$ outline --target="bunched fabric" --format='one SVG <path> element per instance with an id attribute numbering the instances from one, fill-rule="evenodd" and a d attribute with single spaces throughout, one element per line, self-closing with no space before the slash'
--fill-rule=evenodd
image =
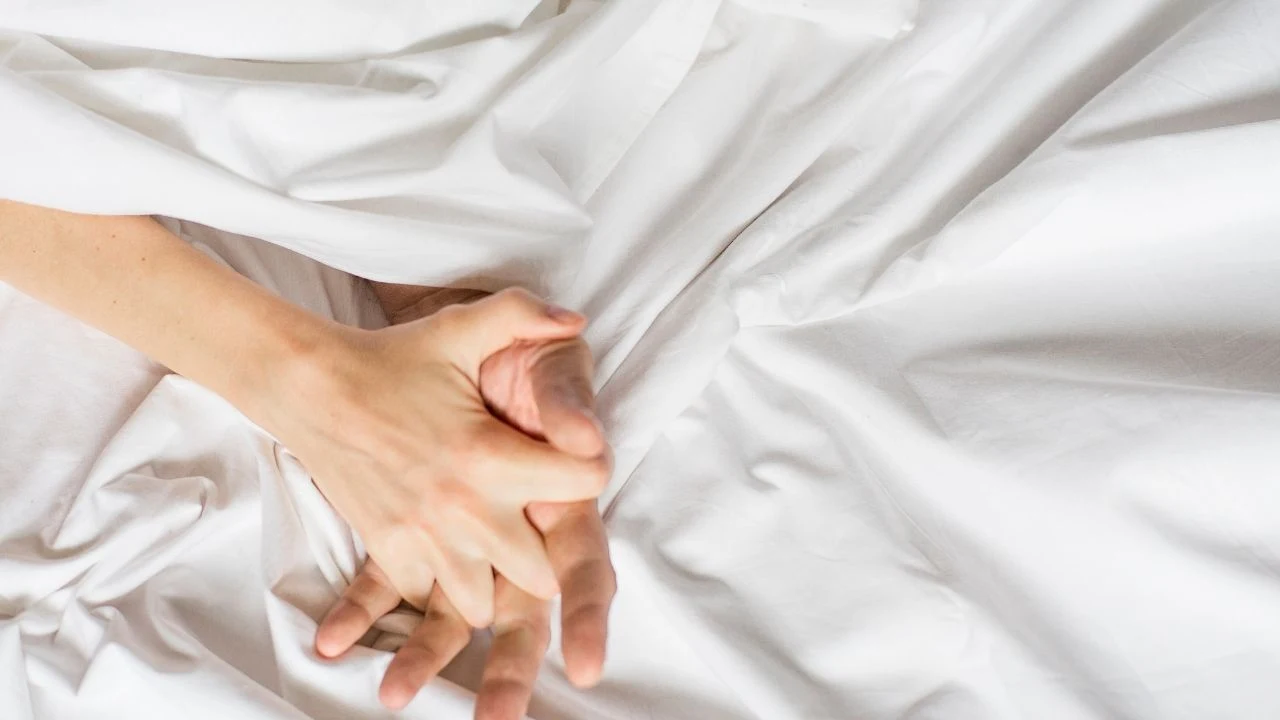
<path id="1" fill-rule="evenodd" d="M 1280 482 L 1280 41 L 1280 5 L 1270 0 L 610 0 L 606 2 L 220 2 L 0 2 L 0 196 L 90 213 L 155 213 L 187 239 L 292 300 L 351 324 L 382 322 L 358 277 L 493 289 L 520 283 L 591 316 L 603 418 L 617 451 L 618 471 L 604 502 L 620 584 L 604 684 L 584 694 L 566 684 L 553 649 L 529 714 L 539 720 L 668 718 L 698 720 L 1280 718 Z M 327 663 L 311 652 L 316 620 L 358 567 L 361 548 L 286 451 L 214 396 L 72 320 L 0 285 L 0 718 L 383 718 L 374 689 L 409 616 L 392 617 L 351 656 Z M 404 717 L 467 719 L 483 641 L 404 711 Z"/>

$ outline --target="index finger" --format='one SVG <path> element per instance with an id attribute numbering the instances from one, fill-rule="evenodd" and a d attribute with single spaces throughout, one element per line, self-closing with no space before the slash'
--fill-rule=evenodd
<path id="1" fill-rule="evenodd" d="M 585 324 L 586 318 L 578 314 L 550 304 L 520 288 L 510 288 L 467 305 L 453 305 L 436 312 L 434 323 L 449 339 L 449 349 L 472 382 L 478 383 L 479 370 L 485 359 L 519 340 L 552 340 L 568 338 L 578 334 Z"/>

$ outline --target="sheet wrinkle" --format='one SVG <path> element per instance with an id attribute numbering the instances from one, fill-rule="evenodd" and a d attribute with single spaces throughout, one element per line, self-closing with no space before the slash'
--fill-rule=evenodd
<path id="1" fill-rule="evenodd" d="M 251 2 L 229 2 L 218 8 L 175 8 L 167 4 L 143 0 L 119 2 L 110 7 L 85 6 L 81 3 L 55 1 L 2 9 L 0 25 L 27 32 L 103 42 L 119 46 L 160 51 L 184 51 L 216 58 L 295 63 L 337 61 L 397 54 L 416 44 L 440 42 L 449 37 L 467 41 L 491 31 L 514 31 L 532 18 L 541 17 L 542 0 L 492 0 L 453 6 L 426 6 L 411 0 L 389 0 L 356 7 L 342 2 L 300 2 L 285 0 L 268 5 Z M 109 22 L 113 12 L 135 20 L 126 24 Z"/>
<path id="2" fill-rule="evenodd" d="M 1187 550 L 1198 556 L 1202 563 L 1213 566 L 1214 573 L 1236 574 L 1250 577 L 1261 575 L 1272 582 L 1280 579 L 1280 557 L 1273 555 L 1268 557 L 1256 549 L 1256 545 L 1241 538 L 1230 522 L 1213 525 L 1198 523 L 1198 527 L 1183 518 L 1175 517 L 1167 507 L 1156 507 L 1152 505 L 1126 505 L 1162 543 Z M 1219 514 L 1230 516 L 1229 520 L 1239 522 L 1239 513 L 1218 509 Z M 1210 505 L 1217 505 L 1217 496 L 1198 493 Z M 1280 596 L 1271 586 L 1265 586 L 1266 592 Z M 1260 591 L 1265 590 L 1260 578 L 1256 584 Z M 1224 533 L 1219 527 L 1231 528 Z"/>
<path id="3" fill-rule="evenodd" d="M 960 578 L 953 574 L 952 575 L 952 580 L 959 580 Z M 907 513 L 909 512 L 903 512 L 906 516 L 906 518 L 911 518 L 911 515 Z M 926 538 L 927 536 L 928 538 L 928 533 L 924 533 Z M 873 477 L 869 479 L 877 479 Z"/>
<path id="4" fill-rule="evenodd" d="M 1156 142 L 1176 135 L 1227 132 L 1243 125 L 1258 125 L 1269 126 L 1280 120 L 1280 92 L 1263 92 L 1252 96 L 1213 104 L 1199 108 L 1186 109 L 1077 137 L 1067 147 L 1089 150 L 1119 144 Z"/>
<path id="5" fill-rule="evenodd" d="M 169 213 L 167 214 L 174 215 L 183 215 L 183 213 Z M 263 233 L 266 234 L 271 234 L 272 237 L 276 233 Z M 527 221 L 525 224 L 527 225 Z M 527 228 L 526 231 L 527 233 Z"/>
<path id="6" fill-rule="evenodd" d="M 939 581 L 950 579 L 954 573 L 950 570 L 949 553 L 946 544 L 937 540 L 906 506 L 893 489 L 891 483 L 885 481 L 886 476 L 876 468 L 876 464 L 869 456 L 855 455 L 850 451 L 845 456 L 847 467 L 859 469 L 859 479 L 869 482 L 894 512 L 896 519 L 904 523 L 909 530 L 909 544 L 918 553 L 919 559 L 926 562 L 934 579 Z M 940 434 L 945 435 L 939 426 Z"/>
<path id="7" fill-rule="evenodd" d="M 681 638 L 681 644 L 697 657 L 702 666 L 728 691 L 726 698 L 732 698 L 731 703 L 735 709 L 746 713 L 744 717 L 756 720 L 767 720 L 741 700 L 749 695 L 743 692 L 743 688 L 740 683 L 734 683 L 727 679 L 717 668 L 717 664 L 709 660 L 700 646 Z M 687 624 L 687 613 L 679 612 L 677 603 L 673 602 L 669 594 L 655 592 L 661 585 L 646 589 L 651 604 L 659 609 L 667 625 L 678 627 Z M 655 566 L 649 562 L 645 570 L 660 576 L 664 570 L 671 572 L 671 566 Z"/>
<path id="8" fill-rule="evenodd" d="M 639 469 L 639 462 L 657 440 L 656 436 L 643 445 L 637 444 L 631 447 L 615 447 L 615 464 L 614 479 L 603 497 L 601 515 L 607 525 L 614 508 L 623 497 L 635 474 Z M 618 419 L 609 416 L 608 408 L 618 402 L 617 397 L 628 393 L 633 383 L 643 382 L 630 374 L 612 373 L 607 382 L 597 390 L 598 402 L 601 408 L 607 408 L 601 415 L 607 432 L 611 437 L 618 434 Z M 701 369 L 701 380 L 689 384 L 698 386 L 698 390 L 687 395 L 683 405 L 676 407 L 676 403 L 670 403 L 663 413 L 664 419 L 677 418 L 696 400 L 697 396 L 710 380 L 724 356 L 723 352 L 713 363 Z M 723 343 L 723 350 L 726 354 L 731 346 L 731 339 Z M 641 347 L 646 343 L 642 339 L 636 346 Z M 620 378 L 614 386 L 610 387 L 616 378 Z M 622 389 L 611 392 L 620 385 Z"/>
<path id="9" fill-rule="evenodd" d="M 985 159 L 977 164 L 965 163 L 968 174 L 954 181 L 941 197 L 935 197 L 927 205 L 932 209 L 911 228 L 901 233 L 897 242 L 886 248 L 879 261 L 868 273 L 865 294 L 872 295 L 884 284 L 897 280 L 895 267 L 922 267 L 936 248 L 935 239 L 968 208 L 1029 161 L 1043 154 L 1041 148 L 1058 137 L 1075 116 L 1087 110 L 1093 99 L 1131 72 L 1137 61 L 1148 56 L 1196 20 L 1199 3 L 1187 2 L 1181 16 L 1171 16 L 1166 8 L 1152 8 L 1147 15 L 1110 42 L 1109 50 L 1093 57 L 1088 64 L 1061 78 L 1057 86 L 1040 90 L 1047 97 L 1053 97 L 1059 107 L 1050 119 L 1044 116 L 1054 108 L 1041 103 L 1028 106 L 1040 121 L 1030 124 L 1024 116 L 1019 126 L 1035 129 L 1032 136 L 1012 141 L 1005 135 L 996 142 L 1007 150 L 1001 152 L 990 146 L 986 147 Z M 951 140 L 952 146 L 972 153 L 974 144 L 962 142 L 953 128 L 948 128 L 948 135 L 937 134 Z M 973 107 L 995 102 L 980 91 L 958 115 L 964 116 Z M 1006 93 L 1012 83 L 1002 83 L 994 76 L 987 87 Z M 1027 47 L 1037 47 L 1045 37 L 1030 37 Z M 1058 32 L 1055 22 L 1046 24 L 1043 32 Z M 1013 63 L 1014 73 L 1030 65 L 1024 63 Z M 936 157 L 941 154 L 935 146 L 930 154 Z M 1066 97 L 1079 98 L 1070 102 Z M 1158 27 L 1163 33 L 1153 33 Z"/>
<path id="10" fill-rule="evenodd" d="M 656 7 L 653 17 L 635 32 L 600 68 L 600 76 L 625 74 L 634 75 L 643 66 L 646 80 L 630 88 L 631 96 L 624 101 L 612 87 L 607 90 L 611 100 L 596 102 L 593 110 L 606 115 L 609 128 L 608 138 L 589 156 L 582 170 L 565 177 L 575 197 L 585 204 L 607 178 L 649 123 L 689 74 L 721 5 L 720 0 L 699 0 L 680 4 L 667 3 Z M 604 90 L 603 80 L 596 80 L 591 86 Z"/>
<path id="11" fill-rule="evenodd" d="M 1105 329 L 1099 327 L 1092 332 L 1070 329 L 1027 328 L 1012 336 L 976 338 L 963 345 L 941 344 L 904 361 L 903 372 L 908 375 L 918 369 L 934 372 L 1046 373 L 1042 377 L 1067 381 L 1149 384 L 1161 388 L 1185 387 L 1189 390 L 1233 392 L 1270 396 L 1280 389 L 1280 380 L 1272 373 L 1280 363 L 1280 332 L 1269 333 L 1267 327 L 1222 327 L 1209 318 L 1198 327 L 1189 322 L 1181 328 L 1162 328 L 1160 323 L 1134 318 Z M 1153 368 L 1145 354 L 1155 344 L 1164 345 L 1169 351 L 1161 365 Z M 1233 365 L 1223 367 L 1223 355 L 1237 360 Z M 1177 367 L 1169 367 L 1168 358 L 1176 361 Z"/>
<path id="12" fill-rule="evenodd" d="M 1280 625 L 1274 619 L 1277 538 L 1265 520 L 1280 498 L 1264 469 L 1274 466 L 1273 337 L 1275 136 L 1268 122 L 1277 14 L 1261 2 L 1018 0 L 828 5 L 833 13 L 918 12 L 910 32 L 812 22 L 717 0 L 584 3 L 550 25 L 532 3 L 450 8 L 432 29 L 417 5 L 401 28 L 386 24 L 397 4 L 342 9 L 280 0 L 267 10 L 226 3 L 201 10 L 206 25 L 166 34 L 169 9 L 118 24 L 147 0 L 115 0 L 72 17 L 45 3 L 24 20 L 97 40 L 57 41 L 96 71 L 20 32 L 0 39 L 1 152 L 0 194 L 103 212 L 162 213 L 238 270 L 316 311 L 378 325 L 355 281 L 228 232 L 263 238 L 372 279 L 495 289 L 520 282 L 591 314 L 602 414 L 618 452 L 618 475 L 604 500 L 621 581 L 606 683 L 588 694 L 569 689 L 554 651 L 538 684 L 533 717 L 989 718 L 1270 717 L 1280 712 L 1271 689 L 1280 666 Z M 0 506 L 5 578 L 0 607 L 25 613 L 0 629 L 0 661 L 23 686 L 0 685 L 0 704 L 25 695 L 41 714 L 91 718 L 122 693 L 144 698 L 139 715 L 384 718 L 373 693 L 388 655 L 365 648 L 334 664 L 317 661 L 311 646 L 316 620 L 358 567 L 361 548 L 284 453 L 247 428 L 215 441 L 205 403 L 167 388 L 148 398 L 151 428 L 179 427 L 178 455 L 197 454 L 205 437 L 220 465 L 186 471 L 146 461 L 152 439 L 103 446 L 105 471 L 210 480 L 219 493 L 201 500 L 196 482 L 124 507 L 118 482 L 74 518 L 132 528 L 131 512 L 199 522 L 174 555 L 110 563 L 80 578 L 106 552 L 126 557 L 156 538 L 99 532 L 127 543 L 65 556 L 33 544 L 18 511 Z M 156 380 L 122 359 L 98 368 L 80 359 L 105 350 L 68 319 L 13 306 L 0 288 L 1 375 L 68 388 L 56 396 L 5 386 L 29 421 L 0 438 L 0 457 L 38 457 L 43 493 L 29 487 L 34 468 L 0 461 L 31 514 L 44 514 L 86 469 L 73 460 L 118 431 L 123 398 L 145 396 Z M 417 699 L 405 716 L 468 718 L 481 647 Z M 64 583 L 82 582 L 122 616 L 104 645 Z M 83 110 L 77 93 L 118 113 L 159 112 L 140 134 Z M 195 658 L 189 672 L 168 673 L 154 623 Z M 159 78 L 189 104 L 182 114 L 130 89 Z M 385 650 L 411 623 L 396 616 L 366 640 Z M 165 131 L 209 144 L 191 153 L 158 147 Z M 68 687 L 87 643 L 97 654 L 76 695 Z M 149 574 L 153 597 L 106 598 Z M 294 27 L 243 22 L 305 9 Z M 107 49 L 123 39 L 196 54 Z M 236 49 L 259 64 L 198 57 Z M 435 94 L 410 97 L 419 75 L 434 82 Z M 255 184 L 263 172 L 302 200 Z"/>
<path id="13" fill-rule="evenodd" d="M 1004 629 L 1016 628 L 1018 645 L 1032 654 L 1069 692 L 1074 700 L 1089 711 L 1089 717 L 1118 717 L 1115 708 L 1098 697 L 1098 686 L 1084 682 L 1079 678 L 1092 675 L 1087 658 L 1073 655 L 1064 642 L 1057 642 L 1051 637 L 1044 637 L 1047 627 L 1037 626 L 1035 613 L 1021 613 L 1017 611 L 1018 603 L 1001 602 L 985 593 L 970 580 L 957 582 L 972 607 L 980 609 L 989 617 L 998 618 L 995 624 Z M 1016 578 L 1008 578 L 1007 588 L 1017 587 Z M 986 583 L 990 587 L 990 577 Z"/>
<path id="14" fill-rule="evenodd" d="M 682 288 L 676 290 L 671 300 L 664 304 L 652 303 L 658 314 L 648 325 L 648 329 L 641 331 L 634 317 L 629 319 L 628 335 L 638 339 L 634 342 L 643 344 L 645 339 L 655 332 L 660 332 L 655 328 L 665 314 L 677 323 L 680 315 L 672 309 L 682 304 L 680 298 L 700 293 L 705 297 L 719 294 L 715 287 L 724 271 L 720 267 L 726 264 L 733 247 L 742 241 L 739 233 L 740 229 L 754 222 L 753 216 L 737 220 L 735 225 L 723 232 L 726 239 L 714 253 L 709 253 L 710 257 L 692 275 Z M 805 135 L 814 139 L 805 143 L 805 151 L 814 153 L 805 157 L 811 162 L 825 147 L 824 140 L 830 136 L 829 128 L 833 125 L 832 120 L 838 121 L 839 116 L 834 109 L 820 116 L 813 123 L 819 131 Z M 664 233 L 656 229 L 646 235 L 671 236 L 678 236 L 681 231 L 700 222 L 707 222 L 700 218 L 698 210 L 690 209 L 679 209 L 682 201 L 677 200 L 677 217 L 683 216 L 691 218 L 683 225 L 677 226 Z M 607 377 L 601 392 L 608 393 L 616 372 L 623 372 L 622 368 L 612 368 L 610 359 L 607 355 L 603 360 L 603 369 L 601 373 Z M 621 277 L 624 268 L 636 266 L 636 258 L 625 258 L 618 265 L 618 274 L 613 281 L 606 280 L 606 286 L 616 284 L 616 277 Z M 735 189 L 732 184 L 717 186 L 716 192 L 723 198 L 733 194 Z M 768 165 L 771 159 L 766 150 L 763 157 L 747 157 L 757 165 Z M 776 177 L 783 178 L 784 182 L 776 185 L 777 193 L 783 192 L 790 176 L 776 172 Z M 714 64 L 709 63 L 699 67 L 698 72 L 704 74 L 711 73 L 714 69 Z M 761 205 L 766 206 L 779 196 L 771 193 Z M 749 125 L 739 125 L 739 134 L 753 128 Z M 636 347 L 625 341 L 614 347 Z M 623 471 L 627 467 L 625 458 L 618 465 Z M 708 200 L 700 204 L 699 208 L 711 207 Z M 763 197 L 763 193 L 757 189 L 752 194 Z M 718 225 L 728 228 L 728 222 L 720 221 Z M 682 301 L 685 306 L 689 306 L 691 301 Z M 832 82 L 848 81 L 841 78 Z M 804 164 L 797 164 L 796 168 L 802 168 Z M 653 248 L 647 248 L 646 252 L 651 253 Z M 760 91 L 767 91 L 768 85 Z M 859 78 L 855 78 L 852 82 L 856 83 Z M 697 317 L 696 313 L 688 317 Z M 756 134 L 761 131 L 755 128 Z"/>
<path id="15" fill-rule="evenodd" d="M 828 442 L 828 446 L 834 447 L 845 457 L 844 466 L 856 466 L 864 470 L 864 479 L 871 479 L 874 487 L 878 484 L 878 491 L 882 501 L 888 501 L 887 510 L 891 509 L 890 514 L 895 516 L 895 520 L 905 520 L 909 527 L 913 527 L 920 533 L 919 537 L 914 537 L 915 541 L 919 541 L 920 537 L 929 539 L 929 533 L 925 531 L 901 505 L 883 483 L 877 483 L 878 476 L 865 460 L 861 459 L 859 455 L 853 455 L 845 449 L 849 443 Z M 919 556 L 921 560 L 927 561 L 927 565 L 923 565 L 915 569 L 921 572 L 923 577 L 928 577 L 930 583 L 938 583 L 937 592 L 943 593 L 954 603 L 954 597 L 946 593 L 945 583 L 947 578 L 947 573 L 927 549 L 916 546 L 916 550 L 923 551 L 923 555 Z M 722 431 L 732 437 L 742 435 L 742 429 L 735 430 L 735 424 L 731 419 Z M 806 407 L 812 407 L 799 392 L 787 397 L 794 401 L 798 401 Z M 785 528 L 772 532 L 774 538 L 785 537 Z M 845 509 L 841 513 L 842 517 L 856 515 L 856 513 Z M 809 413 L 817 419 L 830 413 Z M 697 514 L 691 515 L 705 517 L 704 511 Z M 889 518 L 885 515 L 880 515 L 883 521 Z M 963 611 L 963 606 L 957 606 L 956 610 Z M 812 373 L 799 373 L 803 375 L 812 375 Z M 892 525 L 894 521 L 890 520 L 887 525 Z M 708 393 L 704 393 L 703 398 L 708 397 Z M 707 392 L 716 392 L 714 388 Z M 828 388 L 829 393 L 834 388 Z M 820 477 L 820 473 L 813 477 Z"/>

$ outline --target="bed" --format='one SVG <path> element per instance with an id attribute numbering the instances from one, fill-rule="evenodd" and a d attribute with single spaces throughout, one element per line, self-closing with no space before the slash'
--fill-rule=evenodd
<path id="1" fill-rule="evenodd" d="M 604 682 L 589 693 L 571 688 L 552 650 L 529 713 L 536 720 L 1280 718 L 1280 147 L 1280 2 L 1257 0 L 689 0 L 211 3 L 0 3 L 0 196 L 85 212 L 155 214 L 197 246 L 293 301 L 354 325 L 383 322 L 360 278 L 493 289 L 519 283 L 589 314 L 602 413 L 618 467 L 602 503 L 620 581 Z M 83 325 L 0 284 L 0 718 L 385 718 L 374 689 L 407 618 L 391 618 L 352 655 L 327 663 L 310 650 L 317 619 L 359 566 L 360 543 L 321 500 L 291 455 L 218 398 Z M 399 716 L 468 719 L 484 643 L 478 642 Z"/>

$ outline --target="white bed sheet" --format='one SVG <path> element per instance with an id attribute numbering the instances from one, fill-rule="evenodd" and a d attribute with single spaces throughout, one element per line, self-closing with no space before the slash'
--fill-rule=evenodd
<path id="1" fill-rule="evenodd" d="M 387 24 L 404 7 L 390 1 L 329 24 L 295 3 L 209 5 L 207 18 L 144 13 L 123 24 L 114 3 L 0 5 L 0 196 L 89 211 L 165 214 L 188 237 L 279 292 L 351 323 L 378 319 L 349 277 L 233 233 L 259 237 L 364 276 L 425 283 L 526 284 L 592 314 L 605 418 L 620 464 L 605 508 L 621 582 L 605 683 L 588 694 L 570 689 L 552 656 L 530 715 L 557 718 L 1280 718 L 1280 483 L 1280 3 L 1268 0 L 869 0 L 856 4 L 677 0 L 576 5 L 557 17 L 550 3 L 493 2 Z M 370 649 L 335 664 L 309 653 L 315 619 L 355 567 L 358 547 L 287 456 L 216 398 L 55 312 L 4 289 L 0 307 L 0 706 L 8 717 L 383 717 L 372 692 L 388 654 Z M 403 716 L 466 718 L 479 654 L 472 651 Z"/>

